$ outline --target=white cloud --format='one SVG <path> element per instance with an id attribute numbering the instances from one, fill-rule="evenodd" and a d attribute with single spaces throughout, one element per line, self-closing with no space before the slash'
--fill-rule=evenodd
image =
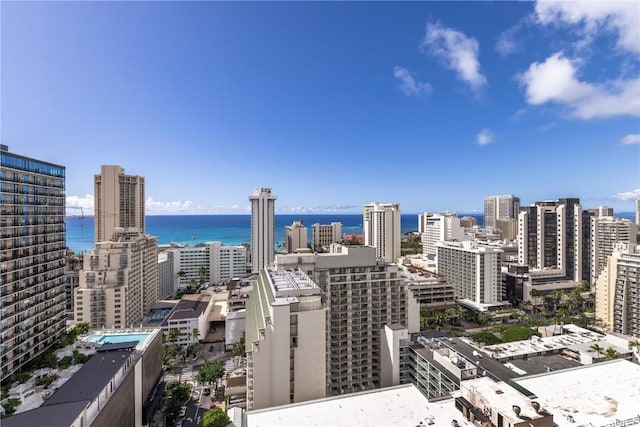
<path id="1" fill-rule="evenodd" d="M 598 31 L 612 32 L 617 34 L 617 48 L 636 53 L 640 53 L 640 7 L 637 1 L 599 1 L 587 0 L 577 1 L 555 0 L 545 0 L 536 2 L 535 13 L 536 20 L 543 24 L 566 24 L 575 26 L 584 37 L 581 45 L 587 45 Z"/>
<path id="2" fill-rule="evenodd" d="M 397 66 L 394 69 L 394 76 L 400 83 L 400 88 L 405 95 L 410 96 L 419 96 L 431 93 L 432 88 L 430 84 L 421 82 L 417 82 L 411 74 L 408 69 L 403 67 Z"/>
<path id="3" fill-rule="evenodd" d="M 454 29 L 444 27 L 439 23 L 429 23 L 426 27 L 426 32 L 422 44 L 423 49 L 444 62 L 445 66 L 453 70 L 458 74 L 458 78 L 468 84 L 475 92 L 487 84 L 486 77 L 480 73 L 480 64 L 478 60 L 479 48 L 479 44 L 475 38 L 467 36 L 463 33 Z"/>
<path id="4" fill-rule="evenodd" d="M 615 199 L 626 200 L 635 200 L 640 199 L 640 188 L 625 192 L 617 193 L 613 196 Z"/>
<path id="5" fill-rule="evenodd" d="M 488 129 L 483 129 L 477 134 L 476 135 L 476 141 L 478 145 L 483 146 L 487 145 L 493 142 L 494 140 L 494 134 Z"/>
<path id="6" fill-rule="evenodd" d="M 94 203 L 94 197 L 92 194 L 88 194 L 84 196 L 78 196 L 72 195 L 66 197 L 66 215 L 93 215 Z"/>
<path id="7" fill-rule="evenodd" d="M 361 212 L 362 207 L 357 205 L 332 205 L 328 206 L 306 207 L 305 206 L 287 207 L 276 207 L 276 211 L 279 213 L 288 214 L 295 214 L 330 213 L 340 213 Z"/>
<path id="8" fill-rule="evenodd" d="M 618 145 L 636 145 L 640 144 L 640 134 L 629 134 L 619 140 Z"/>
<path id="9" fill-rule="evenodd" d="M 581 81 L 576 77 L 577 67 L 580 61 L 573 61 L 563 56 L 562 51 L 554 54 L 541 63 L 533 63 L 526 72 L 515 76 L 526 88 L 526 100 L 531 105 L 540 105 L 550 102 L 562 105 L 568 109 L 570 115 L 582 119 L 587 119 L 617 116 L 640 116 L 640 77 L 632 79 L 618 79 L 599 84 L 595 84 Z"/>
<path id="10" fill-rule="evenodd" d="M 148 197 L 145 202 L 145 210 L 147 214 L 175 213 L 178 212 L 182 213 L 187 212 L 193 212 L 197 210 L 192 201 L 188 200 L 183 201 L 170 201 L 166 202 L 158 201 L 154 200 L 152 197 Z"/>

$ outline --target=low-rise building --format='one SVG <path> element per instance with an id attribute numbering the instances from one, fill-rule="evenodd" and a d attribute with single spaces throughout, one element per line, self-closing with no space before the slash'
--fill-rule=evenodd
<path id="1" fill-rule="evenodd" d="M 209 317 L 214 305 L 211 295 L 197 294 L 191 294 L 189 295 L 184 295 L 181 301 L 174 307 L 170 313 L 164 320 L 161 325 L 162 329 L 167 333 L 173 329 L 179 330 L 180 334 L 174 344 L 185 346 L 195 343 L 204 339 L 209 329 Z"/>

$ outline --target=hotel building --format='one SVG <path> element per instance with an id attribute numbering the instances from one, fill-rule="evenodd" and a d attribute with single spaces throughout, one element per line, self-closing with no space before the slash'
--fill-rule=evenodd
<path id="1" fill-rule="evenodd" d="M 497 196 L 490 196 L 484 199 L 484 227 L 497 228 L 497 220 L 509 220 L 516 219 L 520 208 L 520 200 L 517 196 L 511 195 L 501 195 Z"/>
<path id="2" fill-rule="evenodd" d="M 274 259 L 274 234 L 275 228 L 274 221 L 276 196 L 272 195 L 271 188 L 265 187 L 256 187 L 253 193 L 249 198 L 251 205 L 251 256 L 252 272 L 256 273 L 261 271 L 263 268 L 272 264 Z"/>
<path id="3" fill-rule="evenodd" d="M 435 214 L 426 212 L 418 216 L 422 231 L 421 238 L 423 251 L 423 255 L 436 255 L 436 243 L 439 241 L 460 241 L 464 240 L 464 230 L 460 224 L 460 220 L 455 212 L 444 212 L 441 214 Z"/>
<path id="4" fill-rule="evenodd" d="M 363 217 L 364 244 L 376 248 L 376 257 L 393 263 L 397 261 L 401 254 L 401 216 L 399 204 L 395 203 L 372 203 L 364 206 Z"/>
<path id="5" fill-rule="evenodd" d="M 333 243 L 339 243 L 342 239 L 342 222 L 334 222 L 326 225 L 317 223 L 312 225 L 313 241 L 313 245 L 314 249 L 325 247 L 327 247 Z"/>
<path id="6" fill-rule="evenodd" d="M 610 217 L 591 217 L 591 234 L 592 238 L 591 245 L 591 283 L 594 283 L 600 273 L 606 266 L 608 256 L 612 255 L 614 244 L 619 242 L 628 243 L 633 246 L 636 242 L 636 236 L 638 231 L 638 227 L 634 222 L 629 220 Z"/>
<path id="7" fill-rule="evenodd" d="M 114 165 L 102 165 L 100 174 L 94 176 L 94 243 L 111 240 L 115 228 L 136 228 L 140 233 L 145 234 L 145 184 L 144 177 L 135 175 L 126 175 L 122 167 Z"/>
<path id="8" fill-rule="evenodd" d="M 302 221 L 294 221 L 291 226 L 285 226 L 285 249 L 287 253 L 293 253 L 299 249 L 307 249 L 308 237 L 307 228 L 304 226 Z"/>
<path id="9" fill-rule="evenodd" d="M 179 279 L 180 281 L 179 286 L 184 287 L 194 280 L 198 283 L 203 279 L 205 283 L 218 284 L 226 282 L 235 277 L 241 277 L 247 274 L 247 249 L 243 246 L 224 246 L 220 241 L 215 241 L 192 247 L 173 249 L 166 251 L 172 254 L 173 264 L 173 269 L 175 274 L 181 273 Z M 206 271 L 202 278 L 200 272 L 203 267 Z"/>
<path id="10" fill-rule="evenodd" d="M 7 146 L 1 145 L 0 150 L 0 336 L 1 377 L 2 381 L 56 343 L 65 326 L 65 167 L 9 152 Z"/>

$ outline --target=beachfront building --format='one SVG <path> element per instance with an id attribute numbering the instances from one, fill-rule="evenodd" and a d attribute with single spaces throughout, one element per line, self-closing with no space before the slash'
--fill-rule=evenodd
<path id="1" fill-rule="evenodd" d="M 172 249 L 168 250 L 172 257 L 174 273 L 179 281 L 179 287 L 185 287 L 191 284 L 203 284 L 207 283 L 216 284 L 222 284 L 236 277 L 241 277 L 247 274 L 247 249 L 243 246 L 226 246 L 217 241 L 201 244 L 197 246 Z"/>
<path id="2" fill-rule="evenodd" d="M 398 203 L 372 203 L 364 206 L 363 217 L 364 244 L 376 248 L 376 257 L 392 263 L 397 261 L 401 254 L 401 213 Z"/>
<path id="3" fill-rule="evenodd" d="M 253 410 L 301 402 L 326 396 L 326 361 L 327 357 L 325 335 L 327 316 L 327 308 L 323 292 L 307 275 L 300 271 L 275 271 L 268 267 L 263 269 L 254 285 L 247 307 L 246 320 L 247 384 L 247 410 Z"/>
<path id="4" fill-rule="evenodd" d="M 271 192 L 271 188 L 265 187 L 256 187 L 253 193 L 249 198 L 251 205 L 251 258 L 252 272 L 256 273 L 261 271 L 263 268 L 272 264 L 274 259 L 275 204 L 276 198 Z"/>
<path id="5" fill-rule="evenodd" d="M 83 268 L 79 273 L 79 286 L 75 290 L 75 322 L 88 322 L 92 328 L 122 328 L 140 325 L 144 316 L 158 300 L 157 237 L 140 234 L 137 229 L 129 229 L 115 228 L 111 241 L 96 243 L 93 249 L 83 257 Z"/>
<path id="6" fill-rule="evenodd" d="M 477 304 L 491 304 L 502 301 L 502 287 L 501 266 L 502 250 L 488 247 L 481 247 L 471 241 L 463 242 L 437 242 L 437 273 L 445 278 L 454 286 L 455 296 L 461 299 Z"/>
<path id="7" fill-rule="evenodd" d="M 444 212 L 440 214 L 426 212 L 419 215 L 418 220 L 421 225 L 421 234 L 422 252 L 424 256 L 432 255 L 436 256 L 436 243 L 439 241 L 460 241 L 464 240 L 464 230 L 461 226 L 456 212 Z"/>
<path id="8" fill-rule="evenodd" d="M 307 249 L 308 240 L 308 236 L 307 229 L 304 225 L 302 221 L 294 221 L 291 226 L 285 226 L 285 251 L 288 253 L 293 253 L 299 249 Z"/>
<path id="9" fill-rule="evenodd" d="M 333 243 L 337 243 L 341 241 L 342 237 L 342 222 L 331 222 L 331 224 L 322 224 L 316 223 L 312 225 L 313 243 L 313 249 L 319 249 L 323 247 L 327 247 Z"/>
<path id="10" fill-rule="evenodd" d="M 517 219 L 518 214 L 520 207 L 520 201 L 519 197 L 512 195 L 487 196 L 484 201 L 484 228 L 498 228 L 497 220 L 513 220 Z"/>
<path id="11" fill-rule="evenodd" d="M 144 177 L 136 175 L 126 175 L 122 167 L 115 165 L 102 165 L 100 174 L 94 175 L 94 243 L 110 240 L 116 228 L 134 228 L 144 235 L 145 229 L 145 182 Z"/>
<path id="12" fill-rule="evenodd" d="M 1 378 L 3 380 L 42 353 L 56 342 L 65 325 L 65 167 L 10 152 L 7 146 L 0 144 L 0 285 L 2 289 L 0 315 L 0 334 Z"/>

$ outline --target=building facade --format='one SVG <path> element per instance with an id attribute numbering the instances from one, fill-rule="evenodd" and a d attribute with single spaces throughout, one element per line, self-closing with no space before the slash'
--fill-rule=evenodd
<path id="1" fill-rule="evenodd" d="M 436 255 L 436 243 L 439 241 L 460 241 L 464 240 L 464 230 L 460 224 L 460 220 L 455 212 L 444 212 L 441 214 L 434 214 L 426 212 L 419 216 L 419 223 L 422 224 L 422 231 L 421 235 L 422 251 L 423 255 Z"/>
<path id="2" fill-rule="evenodd" d="M 173 263 L 173 252 L 165 251 L 158 254 L 158 299 L 160 300 L 172 298 L 176 293 L 177 289 L 175 285 L 177 283 L 176 276 L 176 272 L 174 272 Z"/>
<path id="3" fill-rule="evenodd" d="M 594 217 L 591 218 L 591 283 L 595 283 L 596 278 L 605 267 L 609 256 L 613 253 L 614 244 L 620 242 L 635 245 L 638 227 L 633 221 L 611 217 Z"/>
<path id="4" fill-rule="evenodd" d="M 308 236 L 307 229 L 304 225 L 302 221 L 294 221 L 291 226 L 285 226 L 285 249 L 287 253 L 294 253 L 298 249 L 306 249 L 308 242 Z"/>
<path id="5" fill-rule="evenodd" d="M 330 224 L 322 224 L 316 223 L 312 225 L 313 245 L 314 249 L 318 249 L 323 247 L 327 247 L 333 243 L 339 243 L 342 239 L 342 222 L 333 222 Z"/>
<path id="6" fill-rule="evenodd" d="M 640 254 L 636 253 L 621 253 L 616 265 L 615 289 L 613 313 L 613 332 L 615 332 L 636 337 L 640 337 Z"/>
<path id="7" fill-rule="evenodd" d="M 364 206 L 363 219 L 364 244 L 376 248 L 376 256 L 394 264 L 401 255 L 401 215 L 399 204 L 395 203 L 372 203 Z"/>
<path id="8" fill-rule="evenodd" d="M 1 379 L 3 380 L 42 353 L 55 343 L 65 327 L 65 240 L 65 167 L 9 152 L 3 144 L 0 148 L 0 286 L 1 290 L 0 335 Z"/>
<path id="9" fill-rule="evenodd" d="M 180 287 L 186 287 L 191 283 L 202 284 L 206 283 L 221 284 L 235 277 L 241 277 L 247 274 L 247 249 L 243 246 L 224 246 L 219 240 L 199 245 L 195 247 L 187 247 L 169 250 L 173 260 L 173 270 L 178 278 Z"/>
<path id="10" fill-rule="evenodd" d="M 135 175 L 126 175 L 122 167 L 114 165 L 102 165 L 100 174 L 95 175 L 94 180 L 94 242 L 110 241 L 115 228 L 135 228 L 144 235 L 145 230 L 145 184 L 144 177 Z"/>
<path id="11" fill-rule="evenodd" d="M 437 274 L 444 276 L 454 287 L 456 297 L 469 300 L 477 304 L 489 304 L 501 301 L 502 295 L 501 259 L 503 250 L 485 247 L 479 247 L 471 241 L 464 242 L 438 242 L 437 247 Z"/>
<path id="12" fill-rule="evenodd" d="M 532 268 L 543 269 L 561 269 L 565 274 L 567 278 L 576 281 L 589 280 L 591 273 L 591 229 L 590 218 L 594 215 L 587 211 L 583 211 L 578 198 L 566 198 L 555 201 L 543 201 L 527 207 L 523 207 L 518 217 L 518 263 L 528 265 Z"/>
<path id="13" fill-rule="evenodd" d="M 247 377 L 247 410 L 252 410 L 321 398 L 326 396 L 326 350 L 325 335 L 327 312 L 323 291 L 302 271 L 275 271 L 267 267 L 261 271 L 252 291 L 247 308 L 246 327 Z"/>
<path id="14" fill-rule="evenodd" d="M 497 196 L 490 196 L 484 199 L 484 227 L 497 228 L 497 220 L 508 220 L 517 218 L 520 207 L 520 200 L 517 196 L 511 195 L 501 195 Z"/>
<path id="15" fill-rule="evenodd" d="M 84 255 L 84 265 L 79 274 L 79 287 L 75 289 L 75 321 L 80 322 L 88 322 L 92 328 L 126 328 L 141 324 L 144 316 L 158 299 L 157 237 L 140 234 L 136 229 L 114 229 L 113 240 L 96 243 L 90 253 Z"/>
<path id="16" fill-rule="evenodd" d="M 263 268 L 272 264 L 274 259 L 274 247 L 275 241 L 274 235 L 275 225 L 274 221 L 276 196 L 272 195 L 271 188 L 265 187 L 256 187 L 253 193 L 249 198 L 251 205 L 251 257 L 252 273 L 260 272 Z"/>

